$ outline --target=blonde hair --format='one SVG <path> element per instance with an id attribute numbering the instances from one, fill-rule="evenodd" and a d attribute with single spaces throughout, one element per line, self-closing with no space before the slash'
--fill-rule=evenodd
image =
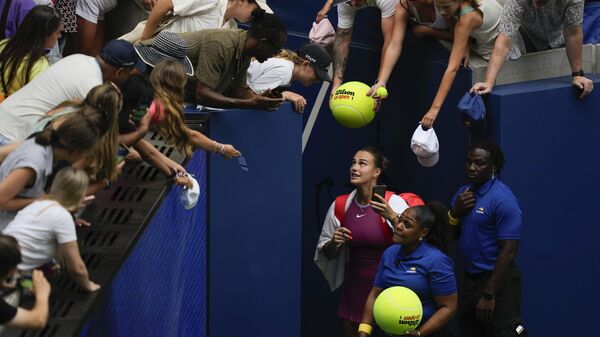
<path id="1" fill-rule="evenodd" d="M 100 138 L 99 142 L 92 148 L 88 156 L 85 158 L 92 169 L 92 172 L 111 180 L 116 179 L 117 174 L 116 167 L 117 163 L 116 161 L 118 145 L 118 114 L 122 107 L 123 101 L 121 92 L 115 84 L 111 82 L 107 82 L 91 89 L 84 101 L 80 113 L 97 126 L 99 132 Z"/>
<path id="2" fill-rule="evenodd" d="M 88 176 L 85 171 L 71 167 L 67 167 L 60 170 L 56 175 L 52 183 L 48 199 L 57 201 L 59 203 L 66 209 L 71 212 L 77 211 L 86 193 L 89 181 Z"/>
<path id="3" fill-rule="evenodd" d="M 168 143 L 172 145 L 179 151 L 187 155 L 192 154 L 192 147 L 189 132 L 186 126 L 183 111 L 183 107 L 184 87 L 187 77 L 185 69 L 181 64 L 173 60 L 164 60 L 158 63 L 150 75 L 150 80 L 154 89 L 155 99 L 163 104 L 164 110 L 165 118 L 163 123 L 157 124 L 156 128 L 159 135 Z"/>
<path id="4" fill-rule="evenodd" d="M 288 49 L 283 49 L 280 53 L 273 57 L 280 58 L 282 58 L 290 61 L 294 63 L 295 64 L 301 64 L 306 60 L 294 52 Z"/>

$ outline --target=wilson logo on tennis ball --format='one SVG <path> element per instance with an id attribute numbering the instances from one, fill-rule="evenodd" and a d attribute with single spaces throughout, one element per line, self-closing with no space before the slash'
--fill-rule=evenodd
<path id="1" fill-rule="evenodd" d="M 401 316 L 398 322 L 398 324 L 402 325 L 406 325 L 410 327 L 417 326 L 418 326 L 421 320 L 421 316 L 419 315 L 414 315 L 410 316 L 401 317 L 403 316 Z"/>
<path id="2" fill-rule="evenodd" d="M 335 93 L 335 98 L 338 99 L 354 99 L 354 97 L 355 93 L 344 89 L 338 89 Z"/>
<path id="3" fill-rule="evenodd" d="M 370 87 L 364 83 L 358 82 L 347 82 L 337 88 L 330 102 L 330 107 L 333 115 L 337 122 L 345 127 L 352 128 L 357 128 L 362 127 L 370 123 L 373 119 L 375 115 L 375 99 L 366 95 Z"/>

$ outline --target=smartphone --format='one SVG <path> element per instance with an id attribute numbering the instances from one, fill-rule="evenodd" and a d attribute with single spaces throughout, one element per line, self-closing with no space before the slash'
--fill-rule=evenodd
<path id="1" fill-rule="evenodd" d="M 381 196 L 383 198 L 385 198 L 385 194 L 387 187 L 386 185 L 375 185 L 373 188 L 373 195 L 377 194 Z M 376 201 L 377 200 L 373 198 L 373 200 L 374 200 Z"/>

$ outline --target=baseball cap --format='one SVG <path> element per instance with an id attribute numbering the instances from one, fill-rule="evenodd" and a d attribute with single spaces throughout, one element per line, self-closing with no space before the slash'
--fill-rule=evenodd
<path id="1" fill-rule="evenodd" d="M 461 99 L 458 104 L 458 108 L 462 113 L 464 124 L 468 127 L 471 134 L 477 137 L 484 137 L 487 132 L 487 126 L 485 117 L 486 115 L 486 109 L 481 95 L 473 94 L 467 92 Z"/>
<path id="2" fill-rule="evenodd" d="M 142 73 L 145 71 L 145 64 L 138 56 L 132 44 L 123 40 L 111 40 L 100 50 L 99 57 L 106 63 L 115 67 L 134 67 Z"/>
<path id="3" fill-rule="evenodd" d="M 316 43 L 326 48 L 329 46 L 333 45 L 335 38 L 335 30 L 332 25 L 328 18 L 323 18 L 319 23 L 313 22 L 312 27 L 309 33 L 309 40 L 314 43 Z"/>
<path id="4" fill-rule="evenodd" d="M 267 5 L 267 1 L 265 0 L 255 0 L 255 1 L 261 9 L 265 10 L 265 12 L 270 14 L 274 14 L 273 10 Z"/>
<path id="5" fill-rule="evenodd" d="M 425 130 L 419 122 L 419 124 L 413 134 L 410 147 L 417 157 L 419 163 L 425 167 L 431 167 L 437 164 L 439 157 L 439 144 L 437 136 L 433 128 Z"/>
<path id="6" fill-rule="evenodd" d="M 200 188 L 198 183 L 196 179 L 187 173 L 185 173 L 192 182 L 193 185 L 192 188 L 184 188 L 181 192 L 180 197 L 180 201 L 182 205 L 185 209 L 190 209 L 196 206 L 200 193 Z"/>
<path id="7" fill-rule="evenodd" d="M 331 62 L 331 58 L 325 48 L 315 43 L 307 43 L 300 47 L 297 54 L 304 59 L 308 60 L 311 64 L 314 69 L 317 76 L 320 80 L 331 82 L 332 80 L 329 74 L 328 69 Z"/>

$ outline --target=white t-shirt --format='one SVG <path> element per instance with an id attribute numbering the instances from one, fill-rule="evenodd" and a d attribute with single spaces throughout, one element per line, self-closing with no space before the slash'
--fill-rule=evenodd
<path id="1" fill-rule="evenodd" d="M 220 28 L 223 24 L 223 19 L 227 5 L 227 0 L 172 0 L 173 6 L 173 14 L 179 18 L 163 30 L 176 33 L 192 32 L 205 29 L 213 29 Z"/>
<path id="2" fill-rule="evenodd" d="M 247 84 L 256 94 L 261 94 L 267 90 L 276 88 L 282 86 L 289 86 L 291 83 L 294 66 L 294 62 L 281 58 L 268 58 L 265 62 L 261 63 L 255 60 L 252 61 L 247 72 Z"/>
<path id="3" fill-rule="evenodd" d="M 72 215 L 63 207 L 58 202 L 51 200 L 41 200 L 33 203 L 21 210 L 10 224 L 3 230 L 3 234 L 13 236 L 18 242 L 21 250 L 22 262 L 18 265 L 18 269 L 23 270 L 30 270 L 45 264 L 55 257 L 60 244 L 72 242 L 77 240 L 75 225 Z"/>
<path id="4" fill-rule="evenodd" d="M 357 8 L 353 7 L 347 3 L 342 3 L 338 4 L 337 8 L 338 12 L 338 27 L 344 29 L 348 29 L 353 27 L 355 15 L 357 10 L 368 7 L 376 7 L 380 9 L 382 19 L 390 17 L 394 15 L 397 4 L 399 3 L 398 0 L 367 0 L 365 6 L 361 8 Z"/>
<path id="5" fill-rule="evenodd" d="M 104 14 L 117 6 L 117 0 L 78 0 L 76 6 L 76 14 L 86 20 L 92 23 L 96 24 L 100 19 L 100 21 L 104 20 Z"/>
<path id="6" fill-rule="evenodd" d="M 103 79 L 100 66 L 94 57 L 80 54 L 75 54 L 62 59 L 41 73 L 25 86 L 10 96 L 0 104 L 0 134 L 13 142 L 22 141 L 29 136 L 32 128 L 46 113 L 64 101 L 74 99 L 83 100 L 91 88 L 103 83 Z"/>

